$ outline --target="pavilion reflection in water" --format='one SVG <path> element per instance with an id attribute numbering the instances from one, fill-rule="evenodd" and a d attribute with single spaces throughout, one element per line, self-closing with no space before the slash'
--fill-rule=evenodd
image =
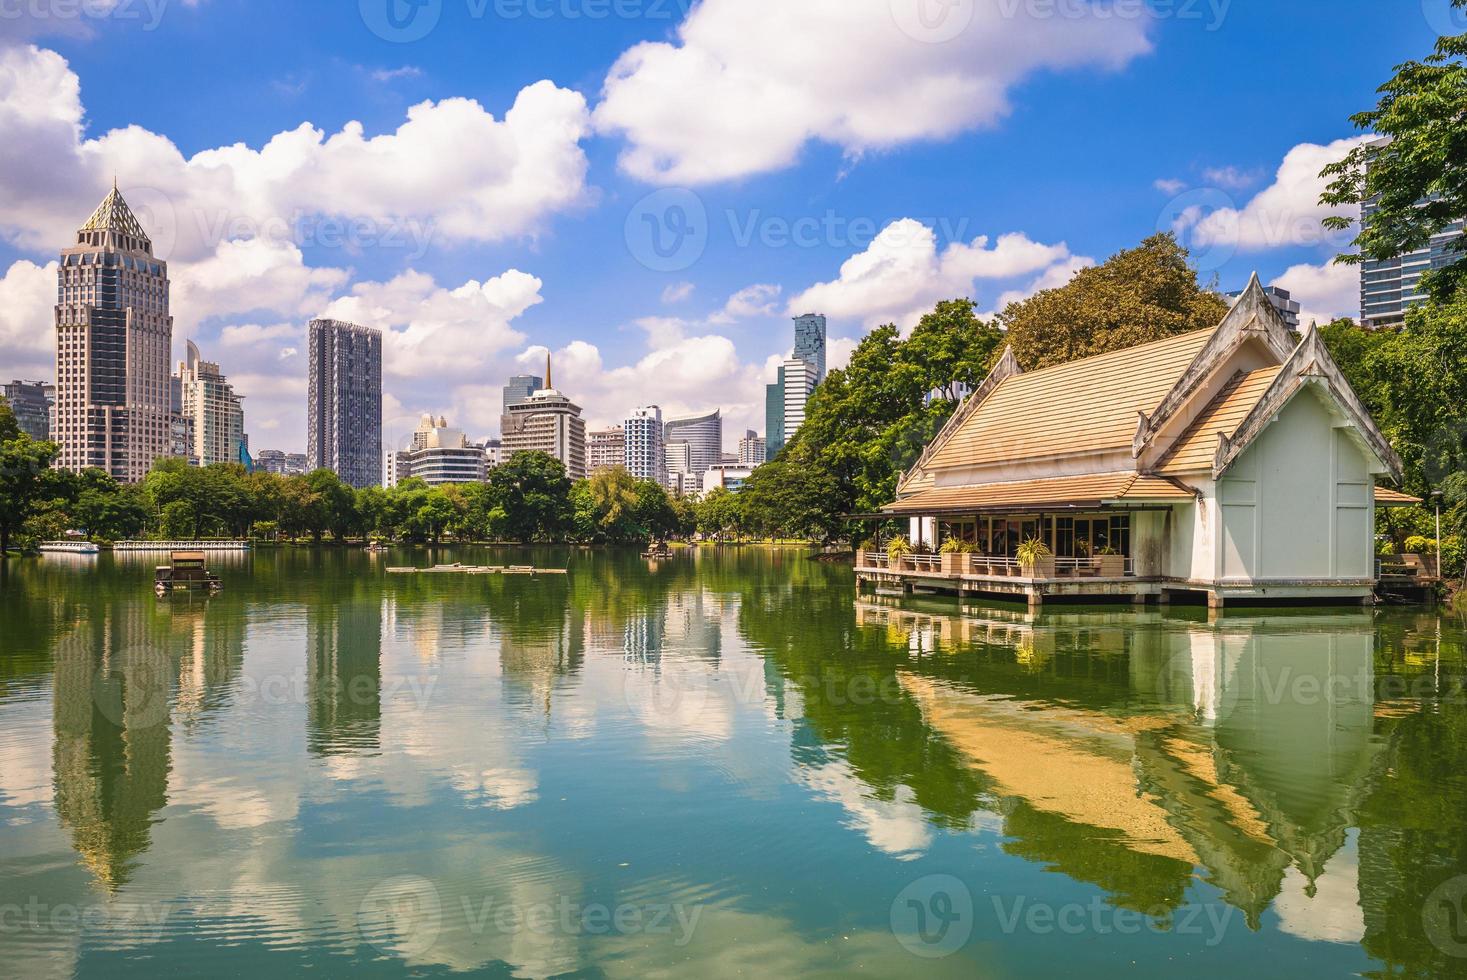
<path id="1" fill-rule="evenodd" d="M 1012 852 L 1105 889 L 1115 904 L 1151 912 L 1178 907 L 1197 868 L 1254 927 L 1297 874 L 1306 897 L 1316 894 L 1383 762 L 1383 749 L 1374 735 L 1373 659 L 1376 633 L 1369 613 L 1307 617 L 1232 617 L 1201 623 L 1143 613 L 1095 613 L 1036 617 L 986 610 L 979 614 L 930 614 L 878 602 L 857 603 L 857 623 L 905 639 L 914 667 L 897 671 L 903 690 L 919 704 L 925 721 L 991 782 Z M 978 644 L 1009 653 L 983 662 L 976 675 L 955 680 L 922 668 L 926 659 Z"/>

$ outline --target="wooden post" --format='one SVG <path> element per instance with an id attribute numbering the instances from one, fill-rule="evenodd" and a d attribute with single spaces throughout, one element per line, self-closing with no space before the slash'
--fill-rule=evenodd
<path id="1" fill-rule="evenodd" d="M 1042 594 L 1036 590 L 1031 590 L 1027 593 L 1028 607 L 1029 614 L 1036 615 L 1042 610 L 1043 600 Z"/>

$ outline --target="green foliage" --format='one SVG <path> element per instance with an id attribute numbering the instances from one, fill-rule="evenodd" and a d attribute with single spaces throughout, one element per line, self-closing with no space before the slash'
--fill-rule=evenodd
<path id="1" fill-rule="evenodd" d="M 56 481 L 50 466 L 60 451 L 53 442 L 36 442 L 20 431 L 9 408 L 0 399 L 0 561 L 4 560 L 14 536 L 18 534 L 25 523 L 41 511 L 43 501 L 55 495 Z"/>
<path id="2" fill-rule="evenodd" d="M 623 466 L 596 472 L 587 480 L 577 482 L 570 490 L 574 538 L 585 542 L 630 543 L 674 536 L 678 533 L 680 520 L 665 489 L 653 481 L 635 479 Z"/>
<path id="3" fill-rule="evenodd" d="M 560 540 L 572 529 L 574 516 L 570 494 L 571 484 L 562 463 L 547 454 L 538 452 L 517 452 L 501 465 L 490 471 L 488 483 L 492 497 L 503 514 L 501 526 L 506 537 L 521 542 L 540 540 Z"/>
<path id="4" fill-rule="evenodd" d="M 976 547 L 973 543 L 957 538 L 949 538 L 943 542 L 939 550 L 940 554 L 970 554 L 976 552 Z"/>
<path id="5" fill-rule="evenodd" d="M 1437 549 L 1437 542 L 1421 535 L 1412 535 L 1405 538 L 1405 553 L 1412 554 L 1426 554 L 1435 553 Z"/>
<path id="6" fill-rule="evenodd" d="M 1332 179 L 1321 199 L 1321 204 L 1350 207 L 1375 198 L 1377 208 L 1352 243 L 1359 252 L 1338 257 L 1339 263 L 1356 264 L 1368 259 L 1387 260 L 1427 246 L 1433 237 L 1467 213 L 1467 46 L 1467 34 L 1440 37 L 1432 54 L 1420 62 L 1411 60 L 1397 67 L 1395 75 L 1378 89 L 1378 106 L 1350 118 L 1358 129 L 1392 139 L 1387 147 L 1358 146 L 1345 159 L 1326 168 L 1321 175 Z M 1467 240 L 1459 239 L 1450 246 L 1462 257 L 1422 277 L 1422 284 L 1434 299 L 1443 302 L 1460 293 L 1467 276 Z M 1325 220 L 1325 226 L 1340 231 L 1352 227 L 1355 219 L 1338 215 Z M 1467 8 L 1467 0 L 1451 0 L 1455 7 Z"/>
<path id="7" fill-rule="evenodd" d="M 725 488 L 719 487 L 711 491 L 695 504 L 698 532 L 705 537 L 720 540 L 741 534 L 744 526 L 744 511 L 739 497 Z"/>
<path id="8" fill-rule="evenodd" d="M 1010 304 L 999 316 L 1019 364 L 1027 371 L 1215 326 L 1228 311 L 1222 298 L 1202 288 L 1188 262 L 1189 254 L 1171 234 L 1156 234 L 1144 240 L 1137 248 L 1121 251 L 1100 265 L 1080 270 L 1066 286 L 1039 292 L 1025 301 Z"/>
<path id="9" fill-rule="evenodd" d="M 1036 537 L 1032 537 L 1022 542 L 1017 548 L 1016 557 L 1022 567 L 1031 568 L 1043 560 L 1052 557 L 1052 551 L 1044 541 Z"/>
<path id="10" fill-rule="evenodd" d="M 898 562 L 904 556 L 912 552 L 912 546 L 908 540 L 904 537 L 894 537 L 888 542 L 887 549 L 887 554 L 890 561 L 894 564 Z"/>

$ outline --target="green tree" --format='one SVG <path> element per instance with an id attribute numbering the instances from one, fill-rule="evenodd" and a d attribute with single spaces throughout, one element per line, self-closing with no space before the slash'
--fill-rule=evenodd
<path id="1" fill-rule="evenodd" d="M 831 501 L 837 498 L 837 485 L 832 475 L 816 468 L 785 460 L 782 453 L 780 458 L 756 469 L 740 491 L 745 518 L 751 528 L 771 537 L 815 539 L 826 541 L 836 538 L 844 527 L 845 513 L 831 506 Z"/>
<path id="2" fill-rule="evenodd" d="M 60 451 L 52 442 L 38 442 L 21 432 L 8 405 L 0 399 L 0 562 L 5 560 L 12 538 L 30 518 L 37 513 L 40 504 L 55 486 L 49 475 L 51 466 Z"/>
<path id="3" fill-rule="evenodd" d="M 570 502 L 571 483 L 561 462 L 550 455 L 540 452 L 517 452 L 490 472 L 488 482 L 497 505 L 503 512 L 502 527 L 505 535 L 522 543 L 538 539 L 557 540 L 571 527 L 573 515 Z"/>
<path id="4" fill-rule="evenodd" d="M 1333 207 L 1359 205 L 1373 198 L 1376 206 L 1369 221 L 1363 223 L 1353 243 L 1359 252 L 1337 257 L 1338 262 L 1355 265 L 1367 259 L 1388 260 L 1429 245 L 1431 238 L 1467 215 L 1467 34 L 1440 37 L 1433 53 L 1422 61 L 1409 61 L 1398 66 L 1393 77 L 1378 89 L 1377 107 L 1350 117 L 1355 127 L 1391 139 L 1386 147 L 1362 145 L 1321 173 L 1331 179 L 1320 201 Z M 1443 302 L 1457 294 L 1467 277 L 1467 239 L 1459 238 L 1449 247 L 1461 257 L 1422 276 L 1422 284 L 1433 298 Z M 1324 225 L 1337 231 L 1351 228 L 1356 221 L 1347 215 L 1327 218 Z M 1454 7 L 1467 9 L 1467 0 L 1451 0 Z"/>
<path id="5" fill-rule="evenodd" d="M 742 532 L 745 522 L 740 497 L 725 488 L 718 486 L 701 499 L 696 506 L 698 530 L 703 536 L 722 541 L 728 534 L 737 535 Z"/>
<path id="6" fill-rule="evenodd" d="M 1119 252 L 1100 265 L 1080 270 L 1067 285 L 1043 291 L 1005 308 L 999 317 L 1021 366 L 1027 370 L 1058 364 L 1217 325 L 1227 311 L 1226 303 L 1216 294 L 1202 288 L 1188 262 L 1189 254 L 1169 232 L 1150 236 L 1136 248 Z"/>

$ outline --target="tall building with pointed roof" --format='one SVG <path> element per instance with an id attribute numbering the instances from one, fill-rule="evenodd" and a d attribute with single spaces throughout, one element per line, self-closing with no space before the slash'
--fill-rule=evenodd
<path id="1" fill-rule="evenodd" d="M 588 475 L 586 426 L 579 407 L 564 394 L 553 387 L 550 360 L 547 354 L 545 388 L 536 391 L 523 401 L 507 405 L 501 420 L 503 454 L 506 460 L 515 452 L 536 451 L 545 453 L 561 461 L 572 480 L 584 479 Z"/>
<path id="2" fill-rule="evenodd" d="M 153 255 L 151 240 L 115 186 L 77 233 L 75 244 L 60 253 L 55 324 L 57 348 L 57 378 L 54 440 L 61 446 L 57 466 L 74 471 L 96 466 L 123 482 L 140 482 L 157 458 L 171 455 L 170 428 L 172 423 L 169 364 L 172 334 L 167 264 Z"/>
<path id="3" fill-rule="evenodd" d="M 202 465 L 240 462 L 245 439 L 242 397 L 237 395 L 216 363 L 203 360 L 199 348 L 189 340 L 186 345 L 186 360 L 179 364 L 178 375 L 181 397 L 181 413 L 192 421 L 193 444 L 188 455 L 197 457 Z"/>

